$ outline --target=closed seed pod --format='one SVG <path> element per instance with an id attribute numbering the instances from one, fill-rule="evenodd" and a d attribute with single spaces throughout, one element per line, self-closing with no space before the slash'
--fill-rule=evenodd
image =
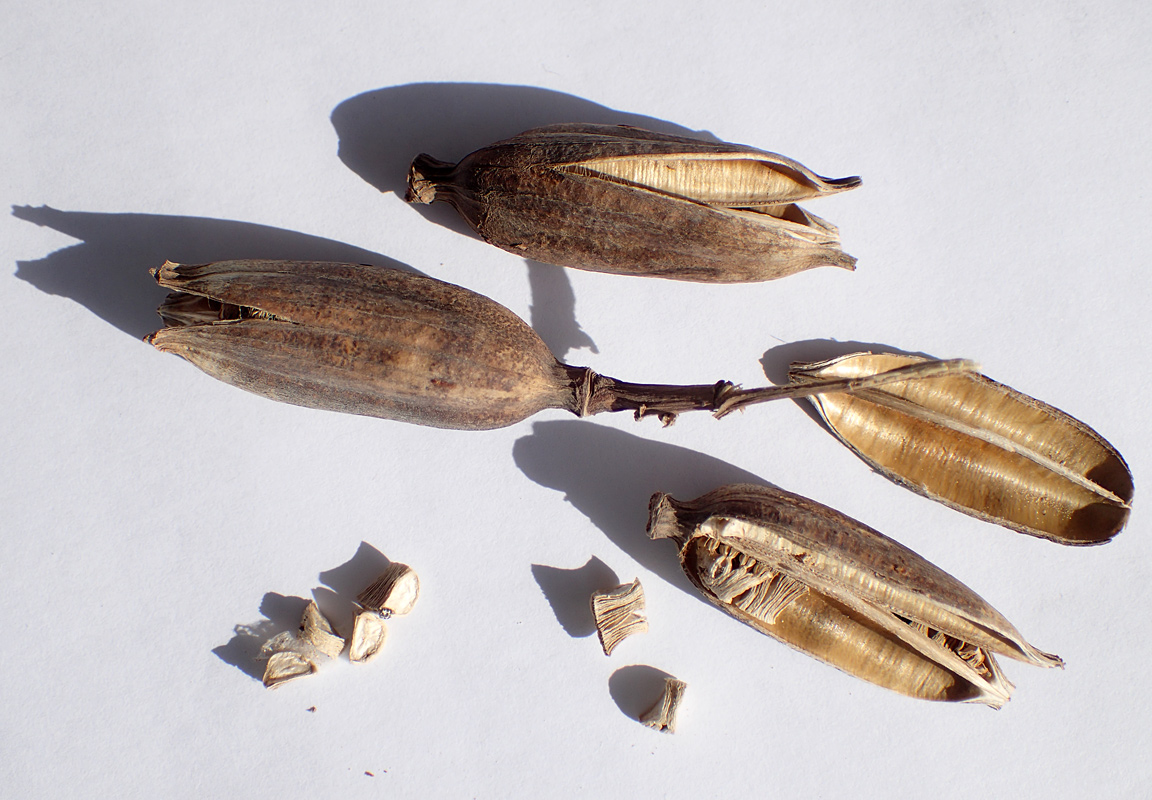
<path id="1" fill-rule="evenodd" d="M 482 430 L 509 426 L 545 409 L 563 409 L 582 417 L 606 411 L 633 411 L 638 418 L 655 414 L 667 424 L 683 411 L 704 410 L 723 413 L 755 403 L 898 379 L 907 374 L 873 376 L 866 381 L 838 381 L 742 390 L 725 381 L 707 385 L 669 386 L 628 383 L 559 362 L 532 328 L 504 306 L 461 287 L 396 269 L 338 263 L 246 260 L 194 265 L 167 263 L 152 272 L 159 284 L 173 290 L 159 310 L 169 326 L 147 337 L 157 349 L 181 356 L 214 377 L 265 397 L 302 406 L 378 417 L 443 428 Z M 951 361 L 915 366 L 916 374 L 965 366 Z"/>
<path id="2" fill-rule="evenodd" d="M 270 398 L 298 405 L 399 420 L 442 428 L 491 429 L 513 424 L 545 408 L 564 408 L 570 401 L 569 376 L 532 329 L 511 311 L 476 293 L 426 277 L 392 269 L 347 264 L 277 261 L 228 261 L 196 266 L 167 263 L 153 274 L 161 285 L 176 291 L 159 311 L 171 326 L 148 337 L 155 348 L 182 356 L 215 378 Z"/>
<path id="3" fill-rule="evenodd" d="M 1121 530 L 1128 519 L 1133 492 L 1132 474 L 1119 452 L 1094 430 L 1063 412 L 975 372 L 957 372 L 949 375 L 886 384 L 852 393 L 830 393 L 809 398 L 833 433 L 875 470 L 891 480 L 973 516 L 1065 544 L 1084 545 L 1106 542 Z M 857 378 L 924 362 L 923 358 L 909 355 L 861 353 L 809 364 L 793 364 L 790 374 L 793 382 L 824 381 L 830 378 Z"/>
<path id="4" fill-rule="evenodd" d="M 595 271 L 717 283 L 765 281 L 824 265 L 853 269 L 856 260 L 841 251 L 836 227 L 794 205 L 800 201 L 857 187 L 860 178 L 826 179 L 787 157 L 740 145 L 708 142 L 624 126 L 564 124 L 530 130 L 472 153 L 454 166 L 422 153 L 412 163 L 406 200 L 413 203 L 450 202 L 484 240 L 512 253 L 543 262 Z"/>
<path id="5" fill-rule="evenodd" d="M 1058 657 L 1037 650 L 1000 614 L 963 584 L 906 548 L 861 523 L 809 499 L 767 486 L 732 484 L 685 503 L 660 492 L 651 498 L 648 536 L 672 539 L 678 544 L 680 563 L 689 579 L 708 600 L 741 621 L 797 649 L 857 677 L 912 697 L 938 701 L 974 702 L 999 707 L 1009 699 L 1012 688 L 993 657 L 999 655 L 1048 667 L 1064 665 Z"/>

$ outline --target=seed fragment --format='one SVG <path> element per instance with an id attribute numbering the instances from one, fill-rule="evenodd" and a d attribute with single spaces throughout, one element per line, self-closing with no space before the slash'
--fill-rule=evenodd
<path id="1" fill-rule="evenodd" d="M 349 660 L 355 663 L 366 663 L 377 658 L 384 644 L 387 634 L 387 627 L 383 617 L 375 611 L 363 611 L 356 616 L 352 635 L 350 639 Z"/>
<path id="2" fill-rule="evenodd" d="M 790 158 L 748 147 L 667 135 L 624 126 L 565 124 L 534 129 L 478 150 L 453 166 L 422 153 L 412 163 L 406 200 L 413 203 L 450 202 L 484 240 L 517 255 L 553 264 L 597 271 L 719 283 L 766 281 L 825 264 L 853 270 L 856 259 L 841 252 L 836 227 L 796 206 L 795 202 L 859 187 L 860 178 L 825 179 Z"/>
<path id="3" fill-rule="evenodd" d="M 659 700 L 639 718 L 644 725 L 660 732 L 671 734 L 675 732 L 677 714 L 686 688 L 686 683 L 672 677 L 666 677 L 663 692 Z"/>
<path id="4" fill-rule="evenodd" d="M 634 634 L 646 632 L 649 625 L 644 614 L 645 608 L 645 599 L 642 587 L 638 578 L 631 583 L 621 585 L 613 589 L 595 592 L 591 597 L 591 606 L 599 638 L 605 655 L 611 655 L 612 651 L 625 639 Z"/>
<path id="5" fill-rule="evenodd" d="M 320 612 L 316 603 L 312 601 L 306 606 L 303 616 L 301 626 L 300 639 L 307 644 L 315 648 L 329 658 L 336 658 L 344 649 L 345 640 L 336 634 L 330 623 Z"/>
<path id="6" fill-rule="evenodd" d="M 392 562 L 381 575 L 359 594 L 357 600 L 362 607 L 377 613 L 386 619 L 394 615 L 404 615 L 410 612 L 419 596 L 419 577 L 407 564 Z"/>
<path id="7" fill-rule="evenodd" d="M 315 601 L 310 601 L 304 610 L 299 630 L 280 633 L 268 640 L 261 648 L 260 657 L 268 660 L 263 678 L 265 686 L 273 688 L 285 682 L 314 673 L 319 662 L 339 656 L 345 641 L 336 634 L 327 619 L 321 614 Z"/>
<path id="8" fill-rule="evenodd" d="M 956 372 L 947 375 L 897 382 L 848 393 L 830 392 L 808 397 L 835 435 L 880 474 L 919 493 L 981 519 L 1065 544 L 1080 545 L 1105 543 L 1125 527 L 1134 493 L 1131 471 L 1116 449 L 1091 428 L 1061 411 L 975 372 Z M 839 378 L 860 378 L 897 368 L 924 363 L 926 359 L 911 355 L 859 353 L 821 362 L 791 365 L 790 376 L 795 384 Z"/>
<path id="9" fill-rule="evenodd" d="M 1047 667 L 1064 665 L 1059 658 L 1031 647 L 1007 620 L 962 583 L 909 550 L 859 522 L 808 499 L 769 486 L 735 485 L 722 487 L 692 501 L 678 501 L 661 492 L 652 497 L 648 530 L 650 538 L 671 538 L 678 544 L 681 567 L 705 598 L 739 620 L 845 672 L 906 695 L 923 699 L 984 703 L 997 708 L 1009 699 L 1012 688 L 994 659 L 993 653 Z"/>
<path id="10" fill-rule="evenodd" d="M 269 657 L 263 679 L 264 685 L 268 688 L 275 688 L 285 683 L 314 673 L 316 669 L 315 664 L 298 653 L 290 651 L 280 651 L 273 654 Z"/>

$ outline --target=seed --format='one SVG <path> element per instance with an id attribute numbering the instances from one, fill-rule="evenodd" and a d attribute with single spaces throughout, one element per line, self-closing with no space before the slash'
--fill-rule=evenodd
<path id="1" fill-rule="evenodd" d="M 169 326 L 147 337 L 157 349 L 179 355 L 217 379 L 269 398 L 308 407 L 374 416 L 443 428 L 480 430 L 509 426 L 545 409 L 563 409 L 582 417 L 606 411 L 633 411 L 638 418 L 655 415 L 668 424 L 682 411 L 703 410 L 723 413 L 755 403 L 906 378 L 911 375 L 968 367 L 965 362 L 932 362 L 890 375 L 744 390 L 726 381 L 706 385 L 672 386 L 627 383 L 557 361 L 537 334 L 510 310 L 483 296 L 452 284 L 394 269 L 321 262 L 261 261 L 226 261 L 194 266 L 169 262 L 152 273 L 161 285 L 173 290 L 159 310 Z"/>
<path id="2" fill-rule="evenodd" d="M 666 677 L 662 695 L 650 709 L 640 716 L 640 720 L 644 725 L 658 731 L 671 734 L 675 732 L 677 714 L 686 688 L 686 683 L 675 678 Z"/>
<path id="3" fill-rule="evenodd" d="M 268 661 L 262 682 L 269 688 L 273 688 L 285 682 L 314 673 L 320 661 L 337 657 L 344 648 L 344 640 L 335 633 L 327 619 L 322 615 L 316 603 L 312 601 L 305 607 L 298 631 L 277 634 L 262 646 L 260 656 Z"/>
<path id="4" fill-rule="evenodd" d="M 419 596 L 420 586 L 418 575 L 407 565 L 393 561 L 377 579 L 358 595 L 357 601 L 365 609 L 376 613 L 386 619 L 394 615 L 406 615 L 412 610 Z"/>
<path id="5" fill-rule="evenodd" d="M 309 660 L 296 652 L 288 651 L 280 651 L 270 655 L 263 677 L 263 683 L 268 688 L 275 688 L 282 684 L 298 678 L 313 674 L 317 667 Z"/>
<path id="6" fill-rule="evenodd" d="M 591 605 L 599 638 L 605 655 L 611 655 L 612 651 L 625 639 L 631 635 L 648 631 L 648 623 L 644 615 L 645 601 L 643 589 L 637 577 L 632 583 L 621 585 L 611 590 L 594 592 L 591 598 Z"/>
<path id="7" fill-rule="evenodd" d="M 849 674 L 909 696 L 932 700 L 984 703 L 997 708 L 1009 699 L 1012 687 L 995 663 L 994 654 L 1049 667 L 1063 665 L 1062 660 L 1031 647 L 1008 621 L 966 586 L 908 549 L 859 522 L 804 497 L 766 486 L 737 485 L 722 487 L 686 503 L 659 492 L 651 498 L 648 534 L 651 538 L 671 538 L 678 544 L 681 567 L 705 598 L 739 620 Z"/>
<path id="8" fill-rule="evenodd" d="M 1126 525 L 1133 495 L 1132 473 L 1117 450 L 1090 427 L 1057 409 L 974 372 L 959 372 L 941 376 L 887 384 L 848 393 L 827 393 L 809 398 L 835 435 L 879 473 L 898 483 L 973 516 L 1064 544 L 1083 545 L 1107 542 Z M 796 384 L 833 378 L 857 378 L 925 362 L 923 358 L 905 355 L 860 353 L 822 362 L 793 365 L 790 374 Z"/>
<path id="9" fill-rule="evenodd" d="M 623 126 L 564 124 L 530 130 L 472 153 L 455 166 L 422 154 L 412 162 L 406 199 L 412 203 L 450 202 L 484 240 L 512 253 L 548 263 L 596 271 L 719 283 L 765 281 L 823 265 L 854 269 L 855 259 L 841 252 L 836 227 L 798 207 L 795 202 L 859 187 L 860 178 L 826 179 L 787 157 L 740 145 L 702 141 Z"/>
<path id="10" fill-rule="evenodd" d="M 356 615 L 354 622 L 353 632 L 350 638 L 349 660 L 354 663 L 365 663 L 375 659 L 379 654 L 385 642 L 387 635 L 387 627 L 383 617 L 375 611 L 364 611 Z"/>

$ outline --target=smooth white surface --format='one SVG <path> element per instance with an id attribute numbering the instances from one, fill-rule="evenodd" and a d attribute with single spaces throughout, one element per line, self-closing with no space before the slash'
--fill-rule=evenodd
<path id="1" fill-rule="evenodd" d="M 562 3 L 123 3 L 107 6 L 44 1 L 10 6 L 0 29 L 0 190 L 13 212 L 0 217 L 4 458 L 0 466 L 0 601 L 6 630 L 0 656 L 0 794 L 10 797 L 850 797 L 1145 797 L 1150 783 L 1151 550 L 1143 494 L 1149 472 L 1149 149 L 1152 14 L 1147 3 Z M 163 262 L 254 256 L 400 263 L 491 296 L 531 321 L 560 357 L 630 381 L 762 383 L 790 359 L 826 355 L 830 339 L 978 359 L 987 374 L 1086 420 L 1128 457 L 1138 488 L 1130 526 L 1109 546 L 1076 550 L 1029 538 L 960 515 L 878 478 L 792 402 L 757 408 L 725 421 L 688 415 L 668 430 L 622 417 L 580 422 L 557 411 L 491 434 L 440 431 L 278 405 L 224 385 L 142 343 L 161 295 L 145 271 Z M 418 151 L 448 160 L 537 123 L 612 120 L 699 132 L 788 154 L 826 176 L 863 175 L 864 187 L 808 206 L 837 224 L 858 271 L 817 270 L 769 284 L 715 287 L 533 267 L 466 234 L 449 208 L 411 209 L 392 193 Z M 685 498 L 749 476 L 810 496 L 883 530 L 963 580 L 999 609 L 1036 645 L 1064 656 L 1066 671 L 1004 664 L 1018 691 L 1003 711 L 915 702 L 847 677 L 740 625 L 699 600 L 676 570 L 670 545 L 644 539 L 647 496 L 660 489 Z M 347 631 L 351 587 L 373 564 L 361 541 L 419 571 L 424 593 L 412 615 L 393 621 L 383 657 L 367 666 L 340 663 L 271 693 L 226 659 L 244 655 L 233 626 L 256 625 L 265 636 L 288 626 L 312 591 Z M 606 570 L 646 586 L 651 629 L 606 657 L 578 620 L 587 586 Z M 654 674 L 630 664 L 666 671 L 689 683 L 678 734 L 662 737 L 624 715 L 652 687 Z"/>

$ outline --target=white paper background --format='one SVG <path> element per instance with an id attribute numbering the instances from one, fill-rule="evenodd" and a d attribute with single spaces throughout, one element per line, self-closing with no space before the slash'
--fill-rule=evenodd
<path id="1" fill-rule="evenodd" d="M 616 3 L 354 3 L 22 3 L 7 9 L 0 33 L 0 188 L 13 213 L 0 217 L 4 458 L 0 468 L 0 574 L 5 633 L 0 658 L 0 785 L 5 796 L 796 797 L 1143 796 L 1149 785 L 1149 539 L 1141 499 L 1126 531 L 1108 547 L 1069 549 L 978 522 L 878 478 L 792 402 L 762 407 L 723 421 L 688 415 L 669 429 L 623 417 L 582 422 L 555 411 L 494 433 L 440 431 L 279 405 L 226 386 L 143 343 L 161 296 L 145 271 L 163 262 L 254 256 L 399 263 L 486 294 L 531 321 L 560 358 L 630 381 L 762 384 L 792 358 L 818 357 L 854 341 L 979 361 L 987 374 L 1083 418 L 1127 456 L 1141 494 L 1149 471 L 1148 188 L 1152 13 L 1146 3 Z M 703 286 L 531 266 L 470 236 L 449 208 L 413 209 L 392 193 L 418 151 L 447 160 L 536 124 L 565 121 L 621 122 L 705 133 L 787 154 L 828 176 L 863 175 L 864 188 L 812 206 L 839 226 L 857 272 L 823 269 L 762 285 Z M 671 546 L 644 539 L 647 496 L 659 489 L 690 498 L 724 483 L 753 477 L 813 497 L 883 530 L 966 582 L 1008 616 L 1032 642 L 1067 659 L 1064 672 L 1006 663 L 1018 692 L 1003 711 L 915 702 L 848 677 L 736 623 L 700 600 L 677 571 Z M 367 667 L 335 662 L 317 676 L 270 693 L 250 676 L 241 624 L 268 634 L 288 627 L 312 592 L 346 627 L 350 595 L 375 564 L 361 542 L 420 571 L 425 590 L 412 616 L 395 621 L 383 660 Z M 605 658 L 578 619 L 589 586 L 608 572 L 645 583 L 652 629 Z M 652 694 L 654 669 L 688 681 L 680 733 L 662 737 L 625 716 Z"/>

